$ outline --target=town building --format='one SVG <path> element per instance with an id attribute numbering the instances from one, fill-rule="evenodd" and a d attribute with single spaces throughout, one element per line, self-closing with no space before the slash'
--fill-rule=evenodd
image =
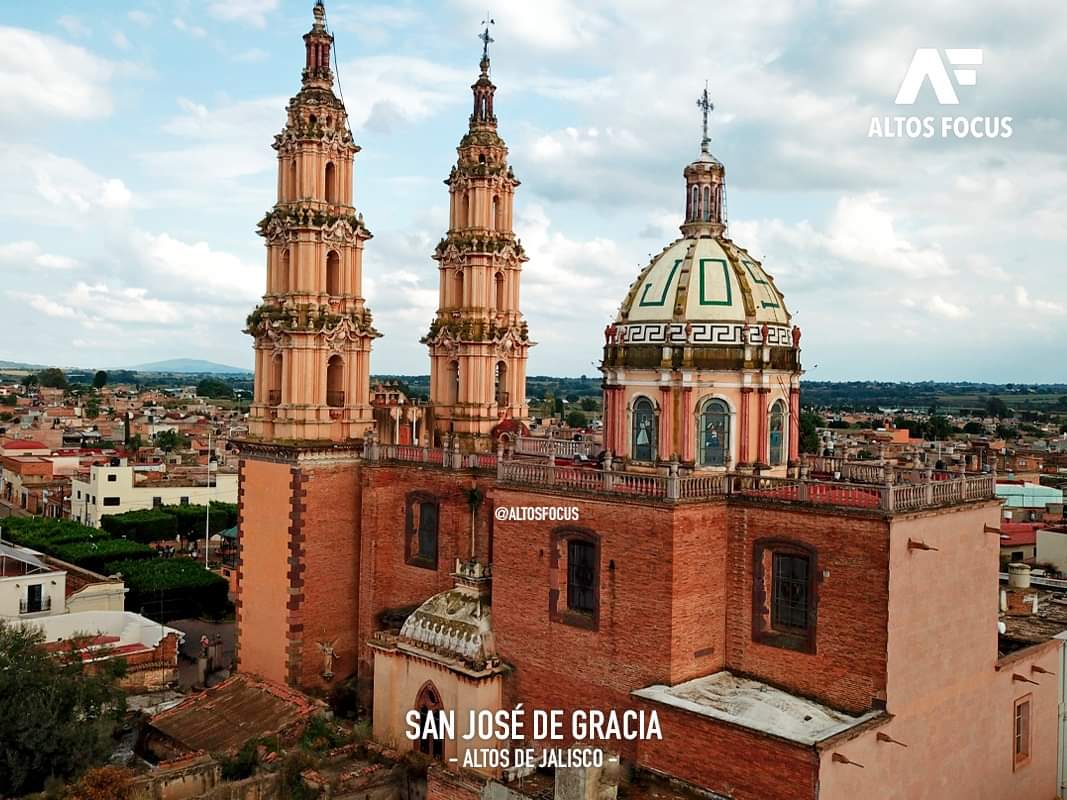
<path id="1" fill-rule="evenodd" d="M 546 749 L 579 741 L 503 741 L 492 731 L 471 741 L 426 731 L 411 741 L 404 733 L 409 712 L 528 709 L 657 715 L 661 736 L 592 738 L 636 776 L 659 776 L 700 797 L 739 800 L 879 798 L 1051 798 L 1057 794 L 1061 640 L 1045 636 L 1006 647 L 997 630 L 1001 506 L 994 472 L 800 456 L 797 419 L 801 337 L 768 270 L 728 236 L 724 165 L 711 154 L 704 93 L 705 128 L 698 157 L 683 169 L 681 235 L 619 292 L 623 304 L 603 343 L 604 452 L 588 464 L 571 453 L 527 444 L 520 380 L 529 341 L 522 326 L 517 288 L 521 251 L 511 245 L 510 201 L 516 183 L 505 168 L 486 48 L 474 86 L 474 110 L 452 179 L 450 231 L 438 252 L 441 303 L 431 334 L 432 410 L 439 439 L 416 446 L 388 442 L 361 412 L 370 384 L 362 375 L 372 333 L 362 316 L 335 342 L 315 327 L 331 257 L 316 215 L 332 186 L 347 199 L 351 179 L 323 154 L 354 152 L 322 53 L 330 44 L 320 2 L 308 36 L 304 88 L 289 108 L 294 152 L 301 153 L 302 212 L 269 219 L 267 295 L 250 323 L 257 356 L 253 425 L 239 446 L 238 670 L 255 678 L 323 694 L 351 680 L 373 708 L 373 735 L 390 747 L 421 750 L 453 772 L 430 770 L 429 800 L 476 800 L 487 781 L 512 781 L 524 774 L 487 763 L 461 775 L 461 761 L 472 747 Z M 303 294 L 277 290 L 286 244 L 298 252 Z M 310 81 L 318 101 L 334 124 L 306 124 Z M 358 401 L 331 405 L 323 391 L 332 384 Z M 292 167 L 280 149 L 279 184 L 285 198 Z M 507 330 L 484 329 L 500 310 Z M 503 298 L 492 290 L 503 269 Z"/>
<path id="2" fill-rule="evenodd" d="M 177 682 L 178 645 L 185 634 L 124 609 L 126 588 L 119 577 L 106 577 L 29 549 L 0 541 L 0 619 L 9 624 L 35 627 L 42 631 L 45 649 L 65 657 L 75 657 L 90 665 L 121 657 L 128 667 L 120 685 L 129 690 L 153 689 Z"/>
<path id="3" fill-rule="evenodd" d="M 70 507 L 71 519 L 91 527 L 99 527 L 102 516 L 122 514 L 128 511 L 149 509 L 163 505 L 204 505 L 214 502 L 236 503 L 238 498 L 237 473 L 202 469 L 166 471 L 162 466 L 137 467 L 120 458 L 112 458 L 106 465 L 95 465 L 71 481 Z"/>

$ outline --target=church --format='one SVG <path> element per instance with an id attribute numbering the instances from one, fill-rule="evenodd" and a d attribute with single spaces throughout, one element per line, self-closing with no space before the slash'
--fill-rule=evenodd
<path id="1" fill-rule="evenodd" d="M 471 113 L 446 180 L 450 221 L 431 257 L 439 267 L 439 307 L 422 338 L 430 362 L 430 400 L 411 421 L 415 434 L 400 438 L 391 420 L 375 413 L 370 385 L 372 346 L 379 335 L 361 286 L 362 257 L 373 236 L 351 197 L 357 146 L 335 87 L 322 2 L 315 4 L 301 84 L 274 144 L 278 164 L 277 201 L 258 226 L 267 251 L 265 294 L 246 325 L 255 349 L 255 387 L 248 437 L 239 443 L 238 669 L 318 695 L 353 681 L 372 713 L 374 738 L 393 749 L 417 749 L 442 762 L 429 781 L 428 796 L 476 800 L 482 782 L 515 780 L 516 768 L 468 757 L 471 752 L 541 751 L 560 743 L 507 737 L 492 726 L 477 736 L 407 735 L 409 719 L 511 711 L 656 717 L 656 734 L 578 740 L 566 726 L 561 745 L 598 746 L 631 775 L 659 775 L 704 797 L 749 800 L 812 798 L 1053 798 L 1057 792 L 1059 640 L 1049 640 L 1007 653 L 997 647 L 999 510 L 994 476 L 802 455 L 799 446 L 801 339 L 777 283 L 762 263 L 728 235 L 725 166 L 711 152 L 703 93 L 704 134 L 678 184 L 679 234 L 619 292 L 620 308 L 603 341 L 573 344 L 601 348 L 604 424 L 602 451 L 594 461 L 576 458 L 578 444 L 530 437 L 524 377 L 534 335 L 521 313 L 521 273 L 536 268 L 512 227 L 519 180 L 507 162 L 506 109 L 495 106 L 487 32 L 471 96 Z"/>

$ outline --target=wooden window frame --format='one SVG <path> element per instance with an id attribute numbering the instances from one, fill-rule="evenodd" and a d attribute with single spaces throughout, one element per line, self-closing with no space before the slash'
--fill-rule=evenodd
<path id="1" fill-rule="evenodd" d="M 1015 700 L 1013 705 L 1012 728 L 1012 750 L 1013 770 L 1021 769 L 1031 762 L 1033 749 L 1033 694 L 1027 694 Z M 1021 752 L 1019 741 L 1020 736 L 1019 725 L 1020 709 L 1025 706 L 1025 752 Z"/>
<path id="2" fill-rule="evenodd" d="M 549 616 L 552 621 L 594 631 L 599 630 L 599 614 L 601 606 L 600 589 L 600 580 L 602 552 L 600 536 L 592 530 L 575 527 L 565 527 L 552 530 L 550 545 L 550 575 L 552 576 L 549 594 Z M 572 541 L 580 541 L 593 546 L 593 570 L 592 591 L 594 607 L 590 612 L 569 608 L 569 550 Z"/>

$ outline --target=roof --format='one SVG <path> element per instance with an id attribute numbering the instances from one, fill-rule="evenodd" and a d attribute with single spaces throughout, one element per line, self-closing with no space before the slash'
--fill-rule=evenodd
<path id="1" fill-rule="evenodd" d="M 1007 547 L 1035 545 L 1037 530 L 1046 526 L 1039 523 L 1018 523 L 1002 522 L 1000 526 L 1002 547 Z"/>
<path id="2" fill-rule="evenodd" d="M 666 247 L 642 272 L 631 288 L 620 309 L 618 324 L 645 322 L 692 322 L 749 323 L 788 326 L 791 320 L 781 294 L 759 262 L 745 250 L 725 237 L 680 238 Z"/>
<path id="3" fill-rule="evenodd" d="M 49 450 L 49 447 L 45 444 L 35 440 L 25 439 L 15 439 L 0 444 L 0 448 L 7 450 Z"/>
<path id="4" fill-rule="evenodd" d="M 162 712 L 151 719 L 150 725 L 190 751 L 202 750 L 211 753 L 223 753 L 237 750 L 250 738 L 278 734 L 323 708 L 321 703 L 290 689 L 239 674 L 210 689 L 190 697 L 175 707 Z"/>
<path id="5" fill-rule="evenodd" d="M 1063 503 L 1063 490 L 1031 483 L 1008 483 L 998 482 L 996 486 L 996 495 L 1005 500 L 1005 506 L 1012 508 L 1043 508 L 1050 503 Z"/>
<path id="6" fill-rule="evenodd" d="M 882 711 L 873 711 L 859 717 L 849 715 L 809 699 L 788 693 L 759 681 L 737 676 L 726 670 L 711 675 L 695 679 L 673 686 L 656 685 L 634 691 L 633 696 L 654 701 L 805 745 L 813 745 L 881 715 Z"/>

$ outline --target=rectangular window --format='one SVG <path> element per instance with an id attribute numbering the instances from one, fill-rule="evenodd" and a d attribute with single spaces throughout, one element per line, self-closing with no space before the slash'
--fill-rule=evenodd
<path id="1" fill-rule="evenodd" d="M 568 575 L 567 592 L 567 602 L 569 610 L 592 614 L 596 610 L 595 585 L 595 564 L 596 548 L 593 543 L 572 538 L 568 543 L 567 556 L 567 571 Z"/>
<path id="2" fill-rule="evenodd" d="M 181 497 L 180 498 L 180 505 L 189 505 L 189 497 L 185 496 Z"/>
<path id="3" fill-rule="evenodd" d="M 158 508 L 162 506 L 162 498 L 157 496 L 152 498 L 152 502 L 153 508 Z"/>
<path id="4" fill-rule="evenodd" d="M 119 506 L 121 498 L 117 497 L 103 497 L 103 506 Z"/>
<path id="5" fill-rule="evenodd" d="M 1027 696 L 1016 701 L 1014 712 L 1014 735 L 1013 739 L 1014 767 L 1020 767 L 1029 762 L 1031 750 L 1031 695 Z"/>
<path id="6" fill-rule="evenodd" d="M 438 528 L 436 503 L 430 502 L 421 502 L 419 506 L 417 557 L 422 560 L 436 562 L 437 552 L 437 534 Z"/>
<path id="7" fill-rule="evenodd" d="M 107 478 L 108 482 L 116 482 L 117 480 L 117 475 L 115 474 L 108 474 Z"/>
<path id="8" fill-rule="evenodd" d="M 25 604 L 25 613 L 37 613 L 43 610 L 43 587 L 40 583 L 27 586 L 27 596 Z"/>
<path id="9" fill-rule="evenodd" d="M 809 559 L 805 556 L 788 553 L 775 553 L 773 559 L 772 577 L 773 583 L 772 608 L 772 625 L 777 628 L 798 629 L 802 630 L 808 628 L 809 586 Z"/>

